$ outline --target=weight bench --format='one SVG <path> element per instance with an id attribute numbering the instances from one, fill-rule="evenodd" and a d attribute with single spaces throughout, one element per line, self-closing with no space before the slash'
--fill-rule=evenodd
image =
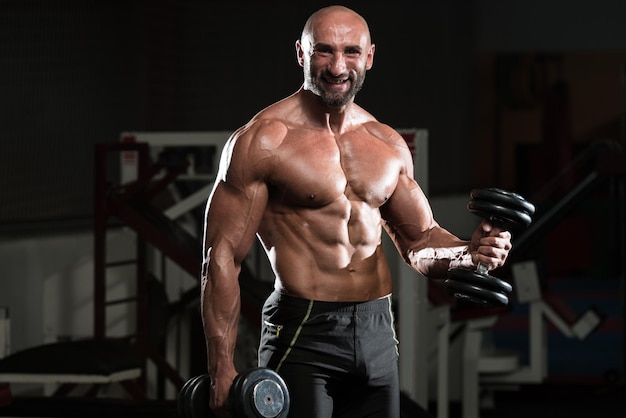
<path id="1" fill-rule="evenodd" d="M 499 317 L 495 316 L 486 317 L 468 322 L 464 330 L 462 414 L 464 418 L 479 418 L 479 390 L 481 385 L 503 388 L 524 384 L 532 384 L 541 383 L 547 375 L 547 323 L 551 323 L 565 336 L 582 340 L 599 327 L 603 319 L 603 314 L 591 308 L 581 315 L 577 315 L 561 300 L 549 292 L 541 289 L 536 264 L 533 260 L 512 264 L 512 270 L 518 303 L 529 303 L 529 364 L 520 364 L 519 353 L 495 350 L 485 351 L 482 343 L 484 331 L 490 329 Z"/>
<path id="2" fill-rule="evenodd" d="M 101 340 L 90 339 L 67 342 L 51 343 L 22 350 L 0 359 L 0 383 L 10 384 L 15 383 L 56 383 L 61 384 L 53 396 L 60 396 L 68 394 L 76 384 L 92 384 L 96 388 L 101 384 L 118 383 L 135 398 L 144 399 L 145 395 L 133 381 L 141 376 L 143 366 L 139 357 L 134 354 L 130 345 L 127 341 L 118 339 L 105 339 Z M 89 394 L 95 394 L 92 390 Z"/>

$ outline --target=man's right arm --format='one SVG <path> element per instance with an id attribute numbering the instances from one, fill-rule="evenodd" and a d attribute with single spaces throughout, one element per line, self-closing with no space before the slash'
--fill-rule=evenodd
<path id="1" fill-rule="evenodd" d="M 208 201 L 206 211 L 203 256 L 201 305 L 208 360 L 208 371 L 212 381 L 211 388 L 210 406 L 218 416 L 228 416 L 226 411 L 228 392 L 236 373 L 233 358 L 236 341 L 240 307 L 240 296 L 238 278 L 242 263 L 253 242 L 267 202 L 267 188 L 260 174 L 262 170 L 249 169 L 256 157 L 250 138 L 237 138 L 237 134 L 228 143 L 223 156 L 215 186 Z M 239 140 L 244 144 L 236 144 Z"/>

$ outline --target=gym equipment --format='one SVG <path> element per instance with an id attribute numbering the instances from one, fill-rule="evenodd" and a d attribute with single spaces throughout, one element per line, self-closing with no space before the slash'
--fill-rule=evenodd
<path id="1" fill-rule="evenodd" d="M 470 194 L 470 200 L 467 207 L 469 211 L 488 220 L 496 227 L 509 231 L 530 225 L 535 210 L 535 206 L 516 193 L 496 188 L 488 188 L 484 189 L 473 189 Z M 449 292 L 459 299 L 483 305 L 504 306 L 508 305 L 508 295 L 512 290 L 512 286 L 505 281 L 490 275 L 486 266 L 479 263 L 475 271 L 464 269 L 449 269 L 445 284 Z"/>
<path id="2" fill-rule="evenodd" d="M 61 384 L 55 389 L 54 397 L 69 396 L 72 390 L 76 385 L 85 384 L 93 385 L 94 389 L 84 396 L 97 397 L 99 384 L 121 383 L 133 398 L 141 395 L 140 387 L 134 381 L 141 376 L 141 368 L 143 364 L 129 343 L 121 339 L 111 338 L 103 339 L 86 339 L 49 343 L 19 350 L 5 357 L 0 359 L 0 382 L 4 383 Z"/>
<path id="3" fill-rule="evenodd" d="M 236 376 L 229 391 L 228 403 L 233 418 L 286 418 L 288 414 L 290 405 L 290 398 L 288 390 L 282 378 L 271 369 L 259 367 L 250 369 Z M 209 418 L 214 416 L 209 408 L 210 378 L 209 374 L 205 374 L 189 379 L 180 390 L 177 402 L 178 418 Z"/>
<path id="4" fill-rule="evenodd" d="M 290 402 L 289 394 L 286 385 L 280 376 L 272 370 L 265 368 L 253 368 L 242 374 L 239 374 L 234 380 L 229 395 L 229 401 L 235 417 L 247 418 L 252 417 L 275 418 L 282 418 L 287 416 Z"/>

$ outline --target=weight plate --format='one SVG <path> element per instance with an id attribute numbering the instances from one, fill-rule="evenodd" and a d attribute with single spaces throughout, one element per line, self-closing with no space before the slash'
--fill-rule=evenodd
<path id="1" fill-rule="evenodd" d="M 187 392 L 188 395 L 190 411 L 189 418 L 205 418 L 213 416 L 209 406 L 210 392 L 210 376 L 206 374 L 200 376 L 193 381 Z"/>
<path id="2" fill-rule="evenodd" d="M 281 377 L 274 371 L 267 368 L 260 367 L 251 369 L 238 375 L 234 381 L 229 394 L 229 400 L 234 417 L 241 418 L 286 418 L 288 413 L 290 404 L 290 398 L 286 385 Z"/>
<path id="3" fill-rule="evenodd" d="M 187 380 L 179 392 L 177 400 L 177 418 L 192 418 L 192 409 L 191 392 L 190 388 L 192 388 L 197 380 L 203 376 L 199 375 L 191 378 Z"/>
<path id="4" fill-rule="evenodd" d="M 476 303 L 493 305 L 498 306 L 506 306 L 508 303 L 508 298 L 504 293 L 482 288 L 466 283 L 448 279 L 444 282 L 447 287 L 449 292 L 453 293 L 456 297 Z"/>
<path id="5" fill-rule="evenodd" d="M 509 283 L 496 277 L 470 270 L 458 268 L 458 269 L 449 269 L 447 276 L 450 279 L 473 285 L 477 287 L 507 294 L 512 291 L 512 285 Z"/>
<path id="6" fill-rule="evenodd" d="M 535 211 L 535 206 L 519 194 L 509 191 L 497 188 L 486 188 L 484 189 L 473 189 L 470 193 L 471 200 L 481 200 L 494 203 L 511 209 L 521 211 L 526 213 L 531 217 Z"/>
<path id="7" fill-rule="evenodd" d="M 275 380 L 267 379 L 263 379 L 255 384 L 253 390 L 253 405 L 257 413 L 264 418 L 275 418 L 283 410 L 284 404 L 284 393 L 281 387 Z"/>
<path id="8" fill-rule="evenodd" d="M 516 225 L 527 227 L 532 221 L 531 216 L 525 212 L 504 207 L 491 202 L 473 200 L 469 202 L 467 207 L 470 212 L 477 214 L 484 218 L 502 222 L 507 229 Z"/>

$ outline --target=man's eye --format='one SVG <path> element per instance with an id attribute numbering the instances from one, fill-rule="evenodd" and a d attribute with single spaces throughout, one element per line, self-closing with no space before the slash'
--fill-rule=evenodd
<path id="1" fill-rule="evenodd" d="M 360 55 L 360 50 L 356 49 L 349 49 L 345 51 L 345 54 L 349 56 L 356 57 Z"/>
<path id="2" fill-rule="evenodd" d="M 332 54 L 332 51 L 331 51 L 327 49 L 314 49 L 313 51 L 316 55 L 321 56 L 328 56 Z"/>

